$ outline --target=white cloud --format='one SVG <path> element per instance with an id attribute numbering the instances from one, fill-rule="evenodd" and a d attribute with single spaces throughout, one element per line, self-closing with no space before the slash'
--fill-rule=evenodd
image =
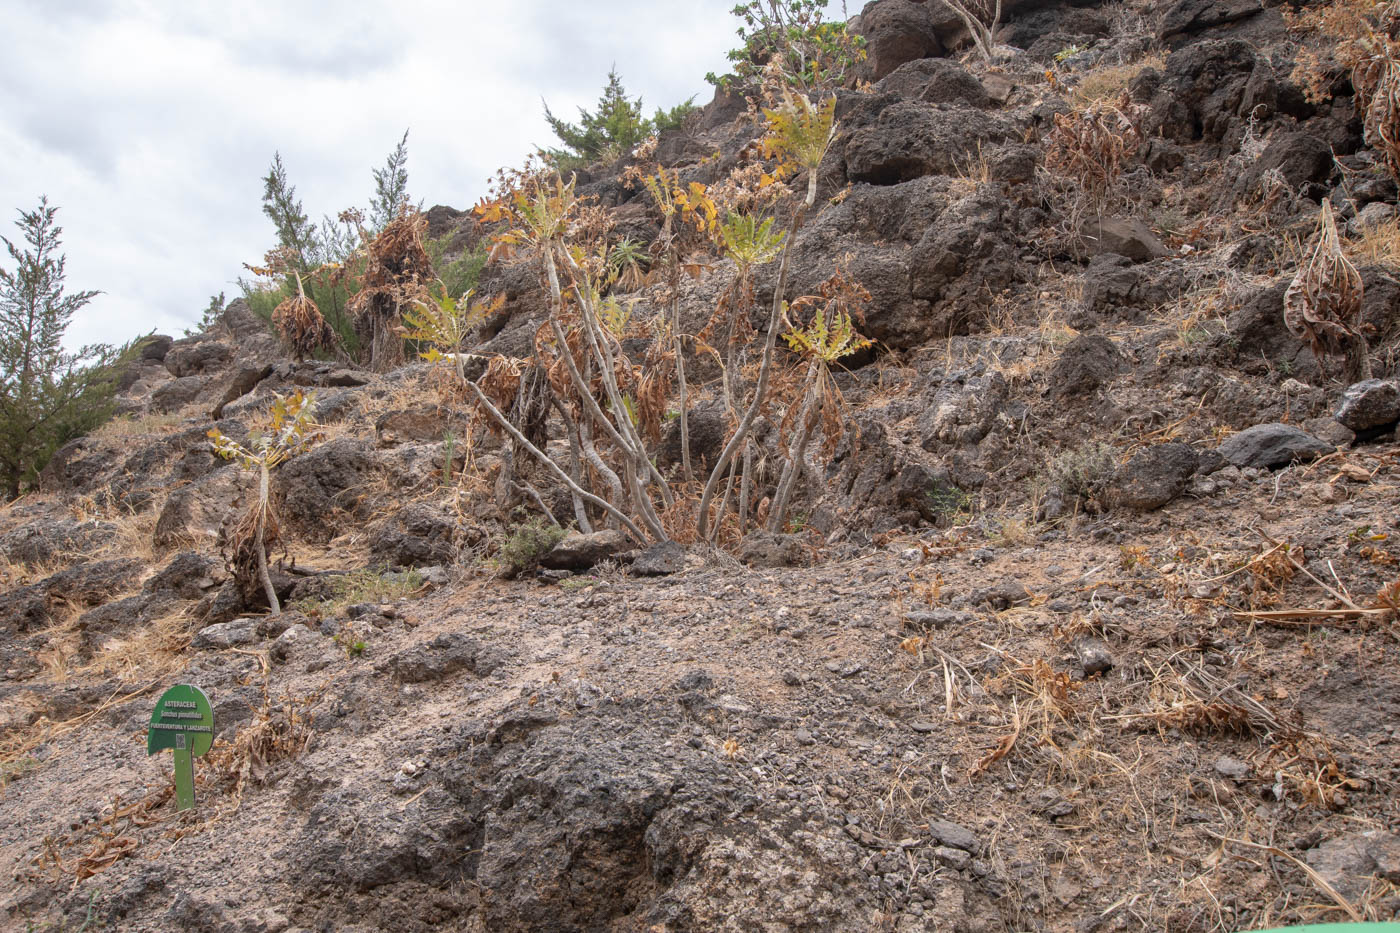
<path id="1" fill-rule="evenodd" d="M 368 202 L 372 174 L 408 127 L 410 190 L 415 198 L 465 208 L 478 200 L 496 167 L 518 163 L 533 146 L 553 143 L 539 100 L 567 119 L 595 103 L 609 68 L 615 65 L 631 95 L 643 95 L 648 111 L 695 96 L 699 105 L 710 99 L 704 73 L 723 70 L 725 50 L 736 42 L 729 0 L 578 5 L 540 1 L 507 3 L 256 1 L 221 5 L 198 0 L 0 0 L 5 36 L 0 42 L 0 233 L 11 236 L 12 209 L 33 209 L 41 193 L 60 208 L 70 289 L 100 288 L 104 292 L 74 318 L 68 342 L 121 341 L 151 330 L 176 334 L 197 320 L 211 293 L 234 294 L 241 263 L 259 260 L 273 236 L 261 209 L 262 178 L 276 149 L 312 218 Z"/>

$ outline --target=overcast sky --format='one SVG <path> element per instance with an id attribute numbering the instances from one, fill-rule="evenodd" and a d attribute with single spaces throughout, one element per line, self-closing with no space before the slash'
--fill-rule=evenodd
<path id="1" fill-rule="evenodd" d="M 408 128 L 410 195 L 428 205 L 472 206 L 498 166 L 519 164 L 534 147 L 556 143 L 542 115 L 542 96 L 556 115 L 575 118 L 578 105 L 592 108 L 614 63 L 632 97 L 641 94 L 648 113 L 692 96 L 701 105 L 713 96 L 704 73 L 724 71 L 726 50 L 737 43 L 731 0 L 627 0 L 576 4 L 558 0 L 343 2 L 296 0 L 0 0 L 0 234 L 18 240 L 17 209 L 32 210 L 43 193 L 58 207 L 70 289 L 103 290 L 73 321 L 67 343 L 119 342 L 152 330 L 176 335 L 199 318 L 211 295 L 224 291 L 232 301 L 243 262 L 258 262 L 276 236 L 261 209 L 262 180 L 277 149 L 311 220 L 370 200 L 372 174 Z"/>

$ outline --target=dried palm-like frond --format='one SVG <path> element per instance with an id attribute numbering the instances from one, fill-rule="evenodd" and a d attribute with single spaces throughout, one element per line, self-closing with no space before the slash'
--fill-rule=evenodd
<path id="1" fill-rule="evenodd" d="M 399 317 L 403 309 L 426 297 L 426 286 L 432 279 L 432 264 L 423 242 L 423 235 L 427 225 L 426 217 L 416 212 L 405 212 L 390 222 L 369 244 L 367 265 L 361 280 L 361 290 L 351 299 L 348 308 L 355 317 L 357 331 L 370 349 L 370 364 L 376 371 L 384 371 L 402 362 L 404 357 L 403 339 L 398 332 Z"/>
<path id="2" fill-rule="evenodd" d="M 297 276 L 298 294 L 281 302 L 273 311 L 272 321 L 279 335 L 292 351 L 298 363 L 320 349 L 328 349 L 333 346 L 335 335 L 317 307 L 305 294 L 300 277 Z"/>
<path id="3" fill-rule="evenodd" d="M 1141 134 L 1135 118 L 1135 109 L 1126 96 L 1116 104 L 1101 104 L 1055 115 L 1054 126 L 1047 140 L 1046 166 L 1050 171 L 1074 180 L 1097 206 L 1102 207 L 1117 189 L 1118 181 L 1129 158 L 1135 154 L 1141 142 Z"/>
<path id="4" fill-rule="evenodd" d="M 1366 52 L 1352 67 L 1352 82 L 1355 89 L 1358 109 L 1364 116 L 1365 143 L 1380 151 L 1393 175 L 1400 177 L 1400 44 L 1385 31 L 1370 32 L 1363 44 Z"/>
<path id="5" fill-rule="evenodd" d="M 1286 325 L 1295 336 L 1307 341 L 1320 361 L 1324 355 L 1343 356 L 1347 359 L 1346 376 L 1350 379 L 1366 379 L 1370 372 L 1365 339 L 1356 327 L 1363 299 L 1363 283 L 1357 268 L 1344 256 L 1330 203 L 1324 200 L 1314 247 L 1286 291 L 1284 301 L 1284 317 Z"/>

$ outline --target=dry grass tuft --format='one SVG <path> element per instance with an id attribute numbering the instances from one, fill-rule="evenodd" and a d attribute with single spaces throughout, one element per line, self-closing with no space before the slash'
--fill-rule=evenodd
<path id="1" fill-rule="evenodd" d="M 1165 67 L 1166 54 L 1158 52 L 1131 63 L 1096 67 L 1083 73 L 1071 91 L 1071 102 L 1079 108 L 1107 103 L 1119 100 L 1137 77 L 1148 69 L 1161 69 Z"/>

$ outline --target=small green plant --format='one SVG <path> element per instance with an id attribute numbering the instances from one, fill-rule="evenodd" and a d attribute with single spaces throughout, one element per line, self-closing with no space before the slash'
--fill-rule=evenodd
<path id="1" fill-rule="evenodd" d="M 531 567 L 566 536 L 566 531 L 561 527 L 538 517 L 517 525 L 498 551 L 499 562 L 512 573 L 517 574 Z"/>
<path id="2" fill-rule="evenodd" d="M 928 512 L 938 520 L 954 523 L 959 516 L 970 515 L 972 502 L 969 495 L 958 487 L 935 484 L 926 494 Z"/>
<path id="3" fill-rule="evenodd" d="M 417 570 L 388 573 L 373 569 L 365 569 L 335 576 L 331 581 L 329 594 L 322 598 L 299 600 L 291 608 L 311 616 L 333 617 L 342 613 L 350 606 L 362 603 L 378 603 L 410 598 L 422 593 L 425 581 Z"/>
<path id="4" fill-rule="evenodd" d="M 1054 59 L 1058 65 L 1073 57 L 1082 53 L 1085 50 L 1080 46 L 1076 44 L 1072 44 L 1062 49 L 1055 54 Z"/>
<path id="5" fill-rule="evenodd" d="M 333 640 L 342 647 L 348 658 L 355 659 L 363 656 L 368 647 L 366 642 L 361 639 L 356 639 L 352 636 L 344 637 L 340 635 L 336 635 Z"/>
<path id="6" fill-rule="evenodd" d="M 1102 442 L 1092 442 L 1060 453 L 1050 463 L 1047 469 L 1049 485 L 1058 489 L 1065 499 L 1082 500 L 1097 498 L 1107 488 L 1117 470 L 1118 458 L 1116 449 Z"/>
<path id="7" fill-rule="evenodd" d="M 421 357 L 430 362 L 449 361 L 460 381 L 465 381 L 462 352 L 468 337 L 486 318 L 500 310 L 506 300 L 503 292 L 492 302 L 471 302 L 473 292 L 469 291 L 455 298 L 444 283 L 439 282 L 439 293 L 430 303 L 417 298 L 402 313 L 401 335 L 409 340 L 428 345 L 428 349 L 419 353 Z"/>

